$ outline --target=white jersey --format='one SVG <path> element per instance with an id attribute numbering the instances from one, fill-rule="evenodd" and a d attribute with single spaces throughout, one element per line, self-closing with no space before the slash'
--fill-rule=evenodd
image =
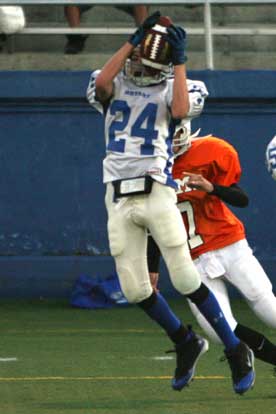
<path id="1" fill-rule="evenodd" d="M 95 80 L 100 70 L 92 73 L 87 92 L 88 102 L 105 115 L 105 126 L 106 156 L 103 163 L 104 183 L 110 182 L 121 179 L 150 175 L 158 182 L 177 188 L 177 185 L 172 178 L 173 153 L 171 146 L 172 140 L 176 126 L 171 117 L 170 110 L 172 99 L 174 78 L 169 79 L 157 85 L 138 87 L 121 73 L 114 80 L 114 93 L 105 112 L 102 106 L 95 98 Z M 188 84 L 190 106 L 187 121 L 199 115 L 202 111 L 205 99 L 208 95 L 204 82 L 187 80 Z"/>

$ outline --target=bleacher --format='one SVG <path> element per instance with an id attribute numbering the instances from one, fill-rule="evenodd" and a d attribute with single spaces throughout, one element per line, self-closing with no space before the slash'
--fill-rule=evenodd
<path id="1" fill-rule="evenodd" d="M 65 32 L 70 30 L 64 17 L 64 4 L 24 4 L 27 24 L 26 28 L 22 33 L 10 36 L 1 54 L 1 69 L 57 69 L 84 70 L 94 67 L 101 67 L 108 57 L 120 46 L 134 26 L 133 18 L 109 5 L 97 6 L 83 15 L 81 27 L 77 31 L 91 32 L 84 51 L 76 55 L 64 55 Z M 276 2 L 245 2 L 226 2 L 212 2 L 212 28 L 213 60 L 211 69 L 276 69 L 275 53 L 276 49 Z M 204 2 L 198 2 L 186 1 L 189 4 L 151 5 L 150 11 L 154 11 L 157 7 L 164 15 L 170 15 L 176 23 L 186 28 L 189 36 L 188 51 L 190 69 L 203 69 L 208 67 L 208 58 L 206 58 L 206 35 L 204 27 L 205 11 Z M 111 34 L 96 34 L 92 32 L 102 28 L 106 30 L 111 29 Z M 48 28 L 50 33 L 41 34 L 41 28 Z M 112 34 L 117 29 L 126 34 Z"/>

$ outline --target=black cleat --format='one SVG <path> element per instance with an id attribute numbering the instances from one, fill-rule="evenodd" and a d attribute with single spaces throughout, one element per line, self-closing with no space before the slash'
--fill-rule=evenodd
<path id="1" fill-rule="evenodd" d="M 177 364 L 174 377 L 172 380 L 172 388 L 175 390 L 180 391 L 191 382 L 195 374 L 196 365 L 200 357 L 209 349 L 209 345 L 208 341 L 204 338 L 197 335 L 190 330 L 191 337 L 184 343 L 175 345 L 175 350 L 170 352 L 176 352 Z"/>
<path id="2" fill-rule="evenodd" d="M 234 391 L 239 394 L 243 394 L 244 393 L 253 387 L 255 381 L 254 360 L 254 355 L 252 350 L 244 343 L 241 341 L 237 347 L 230 351 L 225 351 L 225 355 L 227 359 L 231 369 L 232 375 L 232 379 Z"/>

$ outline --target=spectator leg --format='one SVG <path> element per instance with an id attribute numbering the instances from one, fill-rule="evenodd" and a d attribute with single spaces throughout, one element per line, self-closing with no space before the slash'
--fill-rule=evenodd
<path id="1" fill-rule="evenodd" d="M 76 54 L 82 51 L 84 47 L 86 39 L 88 38 L 88 35 L 86 35 L 78 34 L 74 35 L 71 34 L 66 36 L 67 38 L 67 42 L 64 50 L 65 54 Z M 64 9 L 64 13 L 69 26 L 73 28 L 76 27 L 80 26 L 81 20 L 81 14 L 82 12 L 80 7 L 78 6 L 65 6 Z"/>
<path id="2" fill-rule="evenodd" d="M 135 5 L 137 6 L 133 6 L 133 16 L 136 26 L 138 26 L 142 24 L 144 20 L 148 17 L 148 13 L 149 7 L 145 5 Z"/>

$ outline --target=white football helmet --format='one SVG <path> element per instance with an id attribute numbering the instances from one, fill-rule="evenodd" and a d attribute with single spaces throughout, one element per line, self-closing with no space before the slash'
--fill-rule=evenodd
<path id="1" fill-rule="evenodd" d="M 266 150 L 266 163 L 268 171 L 271 175 L 274 180 L 276 180 L 276 136 L 274 136 L 270 142 L 268 144 Z"/>
<path id="2" fill-rule="evenodd" d="M 195 133 L 191 134 L 191 121 L 183 121 L 177 126 L 176 131 L 173 140 L 172 144 L 172 148 L 174 153 L 174 157 L 176 158 L 188 150 L 191 146 L 192 139 L 198 136 L 200 131 L 200 129 L 198 129 Z"/>
<path id="3" fill-rule="evenodd" d="M 140 45 L 134 49 L 134 50 L 130 57 L 126 61 L 124 69 L 125 77 L 133 82 L 136 86 L 143 87 L 158 84 L 162 82 L 167 79 L 167 71 L 163 70 L 156 69 L 150 66 L 145 63 L 142 63 L 140 52 Z M 168 71 L 170 70 L 168 66 Z"/>

